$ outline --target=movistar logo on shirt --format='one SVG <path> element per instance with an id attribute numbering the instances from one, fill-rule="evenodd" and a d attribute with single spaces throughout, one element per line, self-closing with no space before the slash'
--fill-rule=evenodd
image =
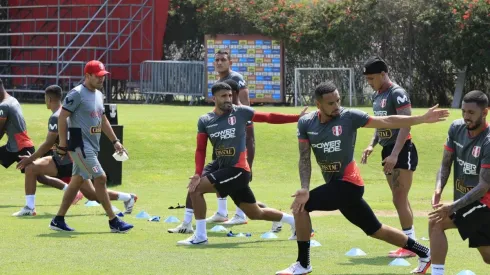
<path id="1" fill-rule="evenodd" d="M 74 101 L 73 98 L 71 101 L 68 97 L 65 99 L 66 104 L 71 105 L 75 102 Z"/>
<path id="2" fill-rule="evenodd" d="M 2 109 L 1 111 L 0 109 L 0 115 L 3 115 L 4 114 Z"/>
<path id="3" fill-rule="evenodd" d="M 57 130 L 58 129 L 57 124 L 49 124 L 49 129 L 53 131 L 53 130 Z"/>
<path id="4" fill-rule="evenodd" d="M 324 142 L 310 145 L 314 148 L 323 149 L 324 153 L 330 153 L 337 152 L 341 151 L 341 140 L 333 140 L 335 141 Z"/>
<path id="5" fill-rule="evenodd" d="M 231 129 L 227 129 L 213 133 L 210 134 L 210 137 L 213 138 L 219 138 L 222 140 L 226 139 L 235 138 L 235 128 L 229 128 Z"/>
<path id="6" fill-rule="evenodd" d="M 402 97 L 398 96 L 397 99 L 398 104 L 404 103 L 408 101 L 408 99 L 406 95 L 405 95 Z"/>

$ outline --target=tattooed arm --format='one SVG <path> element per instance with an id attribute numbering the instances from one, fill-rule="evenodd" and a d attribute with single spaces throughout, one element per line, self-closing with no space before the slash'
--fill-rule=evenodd
<path id="1" fill-rule="evenodd" d="M 467 193 L 461 198 L 450 205 L 451 212 L 454 212 L 480 199 L 489 191 L 490 187 L 490 168 L 481 168 L 479 176 L 479 181 L 478 185 L 473 188 L 472 190 Z"/>
<path id="2" fill-rule="evenodd" d="M 301 188 L 308 190 L 309 190 L 311 175 L 311 151 L 309 142 L 305 141 L 300 141 L 299 144 L 300 157 L 299 160 L 299 172 L 301 184 Z"/>
<path id="3" fill-rule="evenodd" d="M 454 159 L 454 152 L 452 152 L 448 150 L 444 150 L 441 166 L 436 176 L 436 184 L 435 188 L 436 192 L 441 193 L 446 185 L 448 181 L 451 171 L 452 164 Z"/>

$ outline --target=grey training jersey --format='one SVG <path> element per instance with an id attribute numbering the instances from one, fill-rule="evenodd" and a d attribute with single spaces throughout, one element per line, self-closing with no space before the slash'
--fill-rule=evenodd
<path id="1" fill-rule="evenodd" d="M 55 133 L 58 135 L 58 121 L 61 110 L 61 108 L 55 112 L 51 115 L 48 121 L 48 132 Z M 56 163 L 60 165 L 64 165 L 71 164 L 72 162 L 70 158 L 68 157 L 61 158 L 57 153 L 55 148 L 53 148 L 53 158 L 55 159 Z M 56 142 L 55 146 L 58 145 L 59 141 L 59 136 L 56 140 Z"/>
<path id="2" fill-rule="evenodd" d="M 1 102 L 0 103 L 0 119 L 5 120 L 4 129 L 8 137 L 8 141 L 6 145 L 7 151 L 12 152 L 18 152 L 25 148 L 31 147 L 35 146 L 29 137 L 27 133 L 27 129 L 22 110 L 20 105 L 16 98 L 10 96 Z"/>
<path id="3" fill-rule="evenodd" d="M 104 115 L 103 96 L 99 90 L 92 91 L 88 89 L 82 84 L 71 90 L 66 97 L 63 104 L 63 108 L 71 113 L 68 124 L 69 130 L 69 146 L 72 151 L 76 148 L 79 147 L 85 150 L 91 150 L 98 152 L 100 148 L 99 147 L 100 136 L 102 131 L 101 127 L 102 121 L 102 116 Z"/>
<path id="4" fill-rule="evenodd" d="M 454 153 L 454 199 L 456 200 L 460 198 L 478 184 L 480 171 L 481 168 L 490 168 L 490 130 L 488 127 L 478 135 L 474 137 L 470 137 L 465 123 L 463 119 L 458 119 L 453 122 L 449 128 L 447 140 L 445 145 L 445 149 Z M 488 192 L 486 196 L 490 196 Z"/>
<path id="5" fill-rule="evenodd" d="M 214 152 L 220 169 L 231 167 L 235 167 L 242 168 L 250 172 L 250 169 L 247 161 L 246 140 L 246 127 L 247 121 L 251 121 L 254 115 L 254 110 L 247 106 L 241 106 L 233 105 L 231 112 L 219 116 L 214 112 L 210 112 L 200 117 L 198 123 L 198 133 L 202 133 L 207 134 L 212 144 Z"/>
<path id="6" fill-rule="evenodd" d="M 325 182 L 328 183 L 333 180 L 340 180 L 350 182 L 360 186 L 364 185 L 357 166 L 354 160 L 354 150 L 356 139 L 357 129 L 364 126 L 368 123 L 370 118 L 368 114 L 359 110 L 351 109 L 350 110 L 342 108 L 339 116 L 326 123 L 321 123 L 319 111 L 312 112 L 300 118 L 298 122 L 298 138 L 300 142 L 309 142 L 315 156 L 317 162 L 322 172 Z"/>
<path id="7" fill-rule="evenodd" d="M 226 76 L 217 80 L 220 82 L 222 82 L 226 80 L 231 79 L 237 82 L 239 89 L 247 88 L 246 87 L 246 82 L 241 74 L 234 71 L 230 71 L 230 73 Z"/>
<path id="8" fill-rule="evenodd" d="M 404 89 L 394 83 L 387 91 L 381 92 L 375 92 L 373 95 L 373 110 L 375 116 L 385 116 L 396 115 L 398 110 L 411 107 L 410 99 L 408 95 Z M 399 131 L 399 129 L 377 129 L 377 134 L 379 138 L 379 145 L 384 146 L 394 145 L 396 141 Z M 411 139 L 410 134 L 408 139 Z"/>

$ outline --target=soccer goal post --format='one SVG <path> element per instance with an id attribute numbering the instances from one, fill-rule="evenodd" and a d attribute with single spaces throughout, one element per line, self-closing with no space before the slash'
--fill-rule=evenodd
<path id="1" fill-rule="evenodd" d="M 295 106 L 302 105 L 310 105 L 314 104 L 314 90 L 316 86 L 322 82 L 329 80 L 333 81 L 341 94 L 343 104 L 347 104 L 347 100 L 350 107 L 355 104 L 354 89 L 354 68 L 295 68 L 294 75 L 294 92 Z M 345 97 L 345 92 L 348 91 L 348 98 Z"/>

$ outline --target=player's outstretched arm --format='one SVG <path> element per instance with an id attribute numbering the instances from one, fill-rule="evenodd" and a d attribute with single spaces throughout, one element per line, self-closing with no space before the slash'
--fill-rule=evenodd
<path id="1" fill-rule="evenodd" d="M 438 109 L 438 104 L 429 109 L 424 115 L 414 116 L 409 116 L 397 115 L 378 117 L 371 117 L 370 121 L 363 127 L 370 128 L 386 128 L 391 129 L 408 128 L 414 125 L 425 123 L 434 123 L 447 120 L 446 119 L 449 115 L 449 111 L 445 109 Z"/>
<path id="2" fill-rule="evenodd" d="M 282 124 L 298 122 L 299 118 L 306 114 L 306 110 L 308 109 L 308 106 L 306 106 L 299 115 L 288 114 L 276 113 L 271 113 L 261 112 L 255 111 L 253 116 L 252 121 L 257 122 L 263 122 L 273 124 Z"/>
<path id="3" fill-rule="evenodd" d="M 370 143 L 367 148 L 363 151 L 361 159 L 361 163 L 364 164 L 368 163 L 367 162 L 368 157 L 372 154 L 374 147 L 378 144 L 379 140 L 379 136 L 377 135 L 377 131 L 376 129 Z"/>
<path id="4" fill-rule="evenodd" d="M 454 160 L 454 152 L 447 149 L 445 149 L 443 155 L 442 163 L 441 164 L 440 168 L 437 173 L 436 178 L 435 190 L 432 199 L 432 206 L 434 206 L 440 203 L 441 196 L 444 189 L 448 181 L 451 171 L 452 164 Z"/>

